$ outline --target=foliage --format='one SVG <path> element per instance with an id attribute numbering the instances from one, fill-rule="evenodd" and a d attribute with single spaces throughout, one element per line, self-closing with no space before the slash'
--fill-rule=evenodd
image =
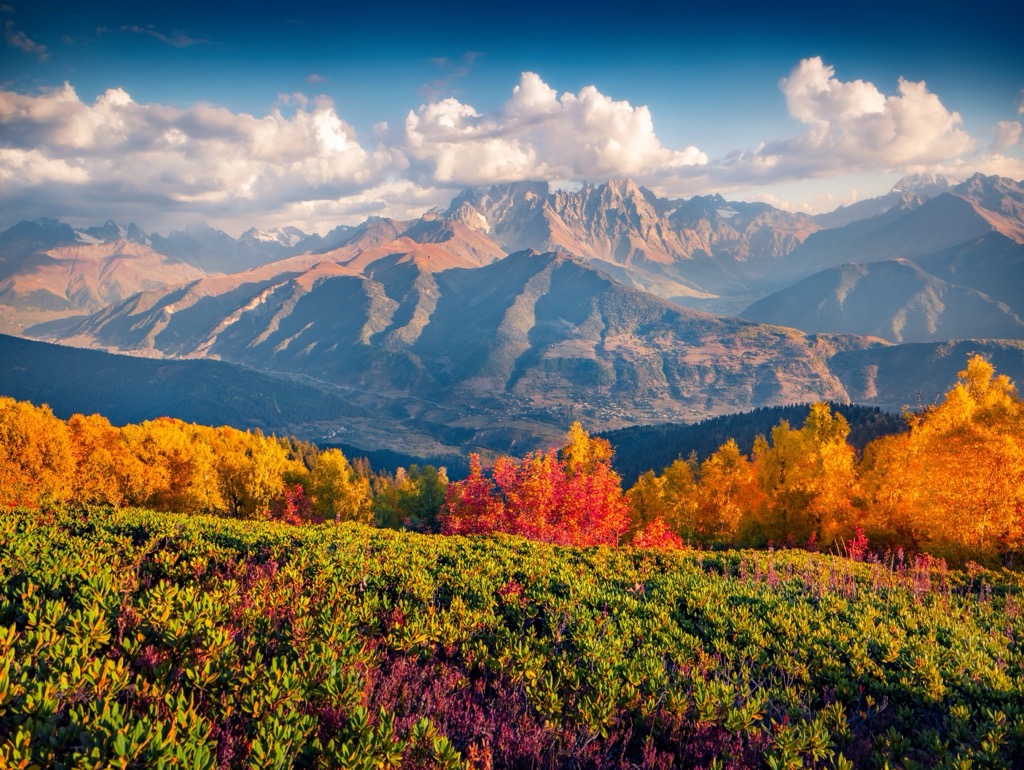
<path id="1" fill-rule="evenodd" d="M 144 506 L 156 510 L 215 514 L 243 518 L 265 518 L 271 515 L 295 523 L 317 519 L 370 521 L 372 517 L 369 480 L 356 474 L 339 449 L 320 452 L 310 444 L 264 436 L 260 431 L 242 431 L 227 427 L 210 428 L 166 417 L 116 428 L 102 415 L 73 415 L 67 422 L 57 419 L 48 408 L 0 397 L 0 508 L 68 501 L 83 505 Z"/>
<path id="2" fill-rule="evenodd" d="M 750 458 L 742 453 L 735 441 L 729 440 L 702 462 L 677 460 L 659 476 L 648 471 L 628 493 L 634 531 L 657 517 L 685 541 L 704 546 L 790 544 L 834 548 L 860 530 L 876 548 L 921 550 L 962 565 L 969 561 L 1014 566 L 1024 546 L 1024 405 L 1010 382 L 982 358 L 974 356 L 943 402 L 908 417 L 909 430 L 868 443 L 860 460 L 848 440 L 849 426 L 844 417 L 823 403 L 812 405 L 801 429 L 794 429 L 784 420 L 771 430 L 770 439 L 756 438 Z"/>
<path id="3" fill-rule="evenodd" d="M 760 488 L 765 497 L 757 522 L 762 538 L 780 541 L 790 538 L 805 543 L 812 538 L 822 542 L 831 543 L 842 534 L 843 527 L 852 519 L 852 501 L 857 489 L 854 449 L 846 442 L 849 431 L 845 418 L 832 412 L 827 404 L 819 403 L 812 406 L 802 429 L 793 431 L 785 421 L 773 429 L 771 445 L 762 440 L 755 443 L 754 462 Z"/>
<path id="4" fill-rule="evenodd" d="M 784 421 L 795 428 L 800 429 L 809 412 L 810 404 L 760 407 L 751 411 L 712 417 L 693 424 L 671 423 L 630 427 L 598 434 L 610 442 L 616 452 L 612 464 L 627 486 L 631 486 L 646 470 L 666 467 L 678 459 L 693 459 L 699 463 L 711 456 L 722 445 L 732 438 L 742 453 L 751 455 L 756 437 L 770 435 L 772 428 Z M 850 427 L 849 443 L 859 452 L 869 443 L 884 436 L 901 433 L 908 427 L 901 415 L 882 411 L 877 407 L 827 402 L 832 412 L 842 414 Z"/>
<path id="5" fill-rule="evenodd" d="M 793 545 L 834 550 L 861 530 L 873 549 L 923 551 L 961 565 L 970 561 L 1019 567 L 1024 535 L 1024 406 L 1009 380 L 975 355 L 943 402 L 907 417 L 908 430 L 871 441 L 859 458 L 845 416 L 823 403 L 811 405 L 800 429 L 783 420 L 753 442 L 749 455 L 731 438 L 703 458 L 676 459 L 660 474 L 645 472 L 624 496 L 610 443 L 573 424 L 560 451 L 535 452 L 521 459 L 500 457 L 487 472 L 473 455 L 468 478 L 449 484 L 446 468 L 417 465 L 374 474 L 365 458 L 352 462 L 336 447 L 321 451 L 311 444 L 222 427 L 212 428 L 164 418 L 116 428 L 98 414 L 58 420 L 49 409 L 0 397 L 0 507 L 70 502 L 85 505 L 143 506 L 157 510 L 216 514 L 249 519 L 272 518 L 296 524 L 332 520 L 452 534 L 506 533 L 563 545 L 631 544 L 714 547 Z"/>
<path id="6" fill-rule="evenodd" d="M 372 480 L 374 492 L 373 503 L 375 518 L 377 525 L 392 528 L 405 528 L 423 532 L 438 532 L 440 528 L 438 514 L 444 502 L 449 482 L 446 469 L 413 464 L 407 469 L 399 467 L 395 474 L 381 473 Z"/>
<path id="7" fill-rule="evenodd" d="M 356 473 L 342 452 L 336 449 L 328 449 L 320 454 L 310 475 L 309 494 L 314 511 L 323 519 L 332 519 L 336 521 L 348 520 L 369 523 L 372 519 L 370 491 L 369 481 Z"/>
<path id="8" fill-rule="evenodd" d="M 996 376 L 992 365 L 977 356 L 973 358 L 943 402 L 911 418 L 910 432 L 890 439 L 867 452 L 864 474 L 873 526 L 883 531 L 902 528 L 917 547 L 963 561 L 970 558 L 1011 564 L 1024 546 L 1024 405 L 1006 376 Z"/>
<path id="9" fill-rule="evenodd" d="M 561 452 L 531 453 L 520 462 L 508 457 L 498 458 L 488 478 L 484 476 L 479 457 L 471 454 L 470 476 L 449 486 L 441 518 L 443 532 L 447 534 L 482 534 L 499 532 L 519 535 L 535 540 L 566 545 L 616 544 L 628 528 L 627 506 L 618 475 L 610 468 L 611 448 L 605 440 L 592 438 L 576 422 L 570 430 Z"/>
<path id="10" fill-rule="evenodd" d="M 860 562 L 798 551 L 720 552 L 564 548 L 511 537 L 430 537 L 347 524 L 301 527 L 164 513 L 49 508 L 0 512 L 0 767 L 581 767 L 1012 767 L 1024 756 L 1024 649 L 1020 644 L 1024 583 L 1018 574 L 979 568 L 958 573 L 931 559 Z"/>
<path id="11" fill-rule="evenodd" d="M 38 500 L 60 502 L 68 499 L 71 492 L 71 476 L 74 465 L 71 445 L 66 426 L 56 418 L 47 406 L 37 408 L 29 404 L 0 396 L 0 504 L 9 506 L 24 503 L 34 503 Z"/>

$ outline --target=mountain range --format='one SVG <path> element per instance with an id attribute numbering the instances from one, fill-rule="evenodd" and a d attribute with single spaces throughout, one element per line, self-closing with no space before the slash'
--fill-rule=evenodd
<path id="1" fill-rule="evenodd" d="M 112 223 L 78 230 L 51 219 L 19 224 L 0 235 L 0 314 L 6 331 L 83 347 L 169 359 L 216 359 L 298 379 L 341 395 L 362 414 L 349 417 L 368 445 L 417 444 L 435 455 L 464 445 L 512 452 L 554 441 L 572 418 L 603 429 L 655 422 L 695 420 L 759 406 L 827 399 L 899 408 L 944 391 L 966 359 L 950 363 L 951 339 L 1023 339 L 1024 194 L 1018 181 L 977 175 L 958 185 L 927 177 L 907 178 L 885 196 L 816 217 L 710 196 L 668 201 L 624 179 L 567 191 L 536 182 L 466 190 L 444 208 L 410 221 L 376 218 L 317 237 L 293 229 L 248 231 L 237 239 L 207 227 L 193 227 L 164 237 Z M 967 348 L 1000 356 L 1008 374 L 1024 373 L 1022 347 L 1015 342 L 973 342 Z M 389 426 L 416 425 L 416 440 Z M 897 371 L 911 361 L 914 368 L 905 378 Z"/>
<path id="2" fill-rule="evenodd" d="M 936 341 L 977 337 L 1021 339 L 1024 332 L 1024 185 L 1013 180 L 976 176 L 929 199 L 903 198 L 883 214 L 811 235 L 791 253 L 778 279 L 787 286 L 751 304 L 740 315 L 760 322 L 796 326 L 804 330 L 878 335 L 894 342 Z"/>

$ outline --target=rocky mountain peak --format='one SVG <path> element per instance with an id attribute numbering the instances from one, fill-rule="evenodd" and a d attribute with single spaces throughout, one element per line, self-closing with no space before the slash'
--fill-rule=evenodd
<path id="1" fill-rule="evenodd" d="M 976 199 L 994 195 L 1006 195 L 1016 198 L 1024 198 L 1024 187 L 1021 183 L 1009 178 L 994 175 L 988 176 L 976 173 L 952 189 L 952 192 L 969 198 Z"/>
<path id="2" fill-rule="evenodd" d="M 310 236 L 295 227 L 288 226 L 283 228 L 262 229 L 253 227 L 243 233 L 238 239 L 267 244 L 275 244 L 287 248 L 292 248 Z"/>
<path id="3" fill-rule="evenodd" d="M 123 240 L 149 246 L 150 241 L 148 235 L 134 224 L 122 225 L 109 218 L 103 225 L 85 228 L 76 232 L 78 239 L 87 243 L 112 243 Z"/>
<path id="4" fill-rule="evenodd" d="M 19 222 L 0 234 L 0 247 L 4 255 L 25 253 L 35 251 L 44 251 L 59 245 L 70 244 L 77 242 L 75 231 L 68 225 L 56 219 L 44 217 L 36 220 Z"/>
<path id="5" fill-rule="evenodd" d="M 600 185 L 597 189 L 606 191 L 610 196 L 622 198 L 631 198 L 637 196 L 642 196 L 641 190 L 632 179 L 628 178 L 612 179 L 608 181 L 603 185 Z"/>
<path id="6" fill-rule="evenodd" d="M 937 174 L 917 173 L 903 177 L 895 184 L 890 192 L 897 194 L 916 194 L 930 197 L 950 189 L 952 185 L 948 178 Z"/>

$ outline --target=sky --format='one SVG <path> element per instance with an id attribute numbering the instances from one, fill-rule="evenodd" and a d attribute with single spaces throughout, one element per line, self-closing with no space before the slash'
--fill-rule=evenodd
<path id="1" fill-rule="evenodd" d="M 446 202 L 467 186 L 542 179 L 564 187 L 626 176 L 668 198 L 719 193 L 732 200 L 764 200 L 781 208 L 818 212 L 885 193 L 906 173 L 938 173 L 961 179 L 978 172 L 1024 179 L 1024 7 L 1002 9 L 937 2 L 778 5 L 737 2 L 696 9 L 685 3 L 622 3 L 604 12 L 594 2 L 333 3 L 293 1 L 266 8 L 251 3 L 0 0 L 0 227 L 48 215 L 79 226 L 113 220 L 164 233 L 202 220 L 235 235 L 248 228 L 292 226 L 318 233 L 374 215 L 410 218 Z"/>

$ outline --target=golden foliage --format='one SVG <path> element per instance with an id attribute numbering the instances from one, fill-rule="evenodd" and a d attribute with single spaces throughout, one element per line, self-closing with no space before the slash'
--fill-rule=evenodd
<path id="1" fill-rule="evenodd" d="M 761 545 L 770 542 L 831 546 L 863 527 L 875 545 L 927 550 L 959 562 L 972 560 L 1011 563 L 1024 546 L 1024 406 L 1011 382 L 979 356 L 974 356 L 940 404 L 908 417 L 909 432 L 879 439 L 868 445 L 860 462 L 847 440 L 849 428 L 844 418 L 822 403 L 812 405 L 803 427 L 796 431 L 784 421 L 755 442 L 751 460 L 744 456 L 733 441 L 727 442 L 686 481 L 679 461 L 659 475 L 646 473 L 628 493 L 637 530 L 646 522 L 661 516 L 675 533 L 695 542 Z"/>

